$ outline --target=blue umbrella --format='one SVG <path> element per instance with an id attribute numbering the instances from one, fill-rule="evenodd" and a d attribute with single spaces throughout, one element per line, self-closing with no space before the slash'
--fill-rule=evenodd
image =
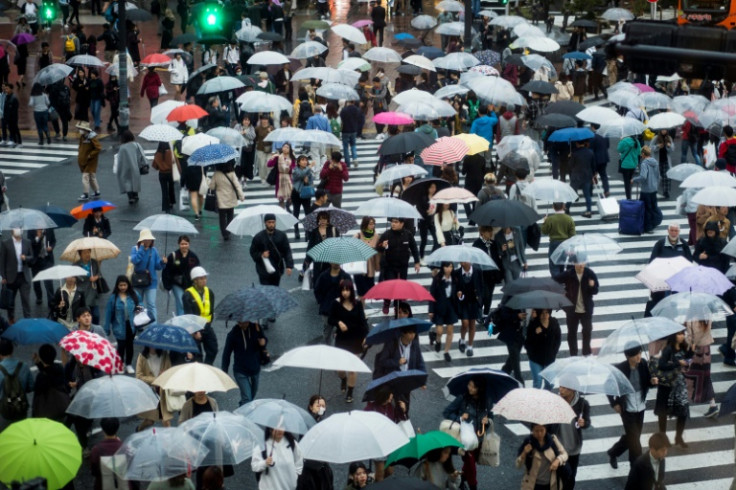
<path id="1" fill-rule="evenodd" d="M 472 379 L 481 379 L 485 381 L 485 390 L 488 403 L 487 408 L 489 412 L 493 405 L 510 391 L 514 389 L 522 387 L 518 381 L 503 371 L 489 368 L 472 368 L 467 371 L 457 374 L 450 379 L 443 389 L 445 396 L 449 399 L 466 394 L 468 382 Z"/>
<path id="2" fill-rule="evenodd" d="M 227 145 L 221 144 L 213 144 L 211 145 L 207 145 L 194 151 L 189 158 L 188 165 L 203 166 L 226 163 L 236 158 L 238 154 L 235 149 Z"/>
<path id="3" fill-rule="evenodd" d="M 70 227 L 74 225 L 77 221 L 77 219 L 64 209 L 57 206 L 47 205 L 37 209 L 47 214 L 56 224 L 59 228 Z"/>
<path id="4" fill-rule="evenodd" d="M 566 143 L 568 142 L 588 140 L 594 138 L 594 134 L 589 128 L 563 128 L 555 131 L 551 134 L 548 140 L 550 142 L 562 142 Z"/>
<path id="5" fill-rule="evenodd" d="M 391 393 L 408 393 L 413 390 L 426 385 L 428 377 L 426 371 L 416 370 L 409 370 L 405 371 L 394 371 L 380 378 L 372 380 L 366 388 L 365 393 L 363 397 L 363 401 L 373 401 L 376 394 L 375 391 L 383 386 L 387 386 Z"/>
<path id="6" fill-rule="evenodd" d="M 135 344 L 168 351 L 188 353 L 189 352 L 198 352 L 199 348 L 196 342 L 186 329 L 172 325 L 153 323 L 146 328 L 134 341 Z"/>
<path id="7" fill-rule="evenodd" d="M 20 344 L 41 344 L 48 343 L 53 345 L 57 344 L 65 336 L 69 334 L 69 330 L 64 326 L 56 322 L 43 318 L 26 318 L 15 323 L 2 334 L 2 337 Z"/>
<path id="8" fill-rule="evenodd" d="M 396 40 L 415 39 L 415 38 L 412 34 L 408 33 L 400 32 L 402 33 L 397 33 L 394 35 L 394 39 Z"/>
<path id="9" fill-rule="evenodd" d="M 398 338 L 399 334 L 399 329 L 409 326 L 415 326 L 418 334 L 429 331 L 433 323 L 416 318 L 404 318 L 402 319 L 387 319 L 376 325 L 373 328 L 366 338 L 366 344 L 373 345 L 381 344 L 392 340 Z"/>
<path id="10" fill-rule="evenodd" d="M 238 322 L 257 322 L 262 319 L 275 317 L 298 306 L 298 304 L 285 289 L 274 286 L 264 286 L 260 285 L 245 288 L 230 294 L 223 299 L 215 309 L 215 314 L 218 319 L 230 320 Z"/>
<path id="11" fill-rule="evenodd" d="M 589 60 L 593 57 L 583 52 L 578 51 L 575 51 L 564 54 L 562 57 L 564 59 L 586 60 Z"/>
<path id="12" fill-rule="evenodd" d="M 434 59 L 445 55 L 444 51 L 438 48 L 431 46 L 423 46 L 417 50 L 417 54 L 422 55 L 430 59 Z"/>

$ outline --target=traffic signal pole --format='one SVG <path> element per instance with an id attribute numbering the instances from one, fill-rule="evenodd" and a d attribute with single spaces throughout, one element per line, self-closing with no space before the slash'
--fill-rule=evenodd
<path id="1" fill-rule="evenodd" d="M 120 100 L 119 104 L 118 135 L 129 128 L 130 113 L 128 102 L 127 58 L 127 38 L 125 0 L 118 0 L 118 33 L 119 37 L 118 48 L 118 72 L 119 94 Z"/>

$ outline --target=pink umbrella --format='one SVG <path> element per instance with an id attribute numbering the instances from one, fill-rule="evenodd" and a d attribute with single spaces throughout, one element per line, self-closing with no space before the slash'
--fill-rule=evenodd
<path id="1" fill-rule="evenodd" d="M 633 86 L 635 86 L 642 93 L 651 92 L 655 92 L 655 89 L 651 87 L 648 85 L 640 83 L 634 83 Z"/>
<path id="2" fill-rule="evenodd" d="M 117 351 L 107 339 L 99 335 L 83 330 L 76 330 L 63 337 L 59 343 L 61 347 L 72 355 L 82 364 L 102 371 L 107 374 L 115 374 L 123 372 L 123 363 Z"/>
<path id="3" fill-rule="evenodd" d="M 448 163 L 453 163 L 462 160 L 464 156 L 468 153 L 469 147 L 463 141 L 449 137 L 441 137 L 433 144 L 423 150 L 420 155 L 425 165 L 442 165 Z"/>
<path id="4" fill-rule="evenodd" d="M 362 19 L 352 23 L 352 27 L 353 26 L 357 28 L 362 28 L 373 24 L 373 21 L 368 19 Z"/>
<path id="5" fill-rule="evenodd" d="M 373 117 L 373 122 L 375 123 L 389 125 L 404 125 L 413 124 L 414 121 L 411 116 L 403 113 L 397 112 L 384 112 L 378 114 Z"/>
<path id="6" fill-rule="evenodd" d="M 468 203 L 480 200 L 474 194 L 466 189 L 458 187 L 449 187 L 435 193 L 430 202 L 434 204 L 441 204 L 448 203 L 446 204 L 459 203 Z"/>

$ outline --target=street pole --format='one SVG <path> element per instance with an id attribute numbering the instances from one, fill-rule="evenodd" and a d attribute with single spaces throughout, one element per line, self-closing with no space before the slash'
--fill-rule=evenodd
<path id="1" fill-rule="evenodd" d="M 128 129 L 130 116 L 128 101 L 127 59 L 127 48 L 126 10 L 125 11 L 126 0 L 118 0 L 118 32 L 119 36 L 118 53 L 118 62 L 119 74 L 118 78 L 120 103 L 119 101 L 119 115 L 118 134 L 122 134 L 122 132 Z"/>
<path id="2" fill-rule="evenodd" d="M 473 19 L 472 0 L 464 0 L 465 13 L 464 24 L 464 43 L 465 51 L 470 52 L 471 48 L 472 40 L 472 23 Z"/>
<path id="3" fill-rule="evenodd" d="M 507 0 L 505 6 L 505 15 L 509 15 L 510 13 L 510 7 L 509 0 Z"/>
<path id="4" fill-rule="evenodd" d="M 656 20 L 656 11 L 657 3 L 655 0 L 654 2 L 650 1 L 650 15 L 652 20 Z"/>

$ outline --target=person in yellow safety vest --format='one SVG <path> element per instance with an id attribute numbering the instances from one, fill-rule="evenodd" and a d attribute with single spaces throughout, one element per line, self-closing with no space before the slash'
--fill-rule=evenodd
<path id="1" fill-rule="evenodd" d="M 191 314 L 200 316 L 207 319 L 207 323 L 201 333 L 201 341 L 205 353 L 204 362 L 212 366 L 218 351 L 218 345 L 216 336 L 212 327 L 212 323 L 215 301 L 214 294 L 207 286 L 207 273 L 203 267 L 198 266 L 192 269 L 190 275 L 193 285 L 184 291 L 182 299 L 185 314 Z"/>

